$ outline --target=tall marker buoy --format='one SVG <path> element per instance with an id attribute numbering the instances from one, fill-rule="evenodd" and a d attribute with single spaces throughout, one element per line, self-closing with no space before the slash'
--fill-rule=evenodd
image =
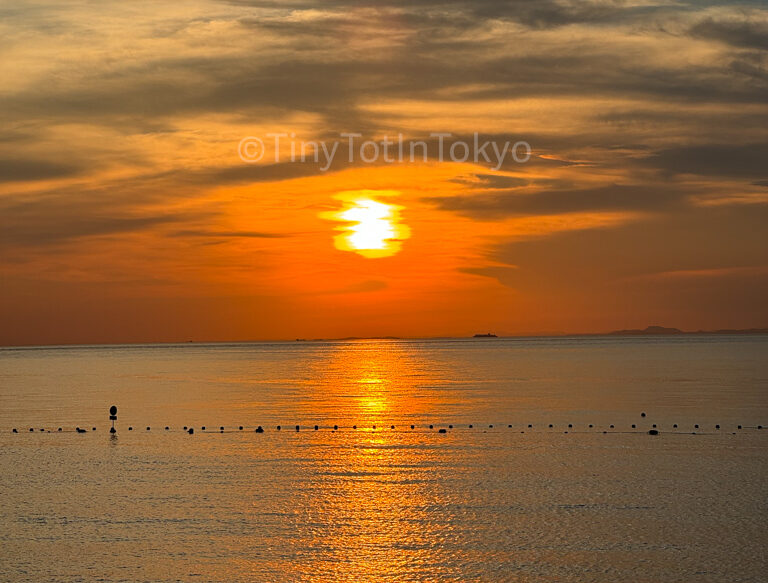
<path id="1" fill-rule="evenodd" d="M 116 434 L 115 423 L 116 419 L 117 421 L 117 407 L 114 405 L 112 405 L 109 410 L 109 418 L 111 422 L 111 426 L 110 433 L 114 434 L 115 432 Z"/>

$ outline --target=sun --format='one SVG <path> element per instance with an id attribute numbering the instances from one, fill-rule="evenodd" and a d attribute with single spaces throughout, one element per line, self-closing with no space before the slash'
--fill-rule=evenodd
<path id="1" fill-rule="evenodd" d="M 374 199 L 400 194 L 396 191 L 381 191 L 363 190 L 340 193 L 334 197 L 346 203 L 343 210 L 331 213 L 324 213 L 320 216 L 347 223 L 337 229 L 343 232 L 334 238 L 335 246 L 341 250 L 354 252 L 368 258 L 386 257 L 398 253 L 402 246 L 402 241 L 410 237 L 410 229 L 400 222 L 400 206 Z"/>

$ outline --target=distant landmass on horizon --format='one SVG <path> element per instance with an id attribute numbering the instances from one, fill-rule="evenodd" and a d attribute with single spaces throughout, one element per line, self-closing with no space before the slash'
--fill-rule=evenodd
<path id="1" fill-rule="evenodd" d="M 732 329 L 685 331 L 676 328 L 653 325 L 642 329 L 626 329 L 609 332 L 608 335 L 670 335 L 693 334 L 761 334 L 768 333 L 768 328 Z"/>

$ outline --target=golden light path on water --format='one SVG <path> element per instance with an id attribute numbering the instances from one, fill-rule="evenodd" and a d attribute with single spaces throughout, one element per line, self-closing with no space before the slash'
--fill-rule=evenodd
<path id="1" fill-rule="evenodd" d="M 5 468 L 0 499 L 1 581 L 63 581 L 85 572 L 88 581 L 309 581 L 323 583 L 498 581 L 583 583 L 709 581 L 762 581 L 760 557 L 765 547 L 764 513 L 754 511 L 766 484 L 765 433 L 755 427 L 767 416 L 763 386 L 753 380 L 766 377 L 766 341 L 758 337 L 608 338 L 378 340 L 46 348 L 0 350 L 0 465 Z M 108 434 L 107 407 L 114 402 L 119 408 L 118 434 Z M 651 423 L 659 423 L 660 437 L 646 435 Z M 98 430 L 75 433 L 76 424 Z M 181 429 L 194 424 L 193 435 Z"/>
<path id="2" fill-rule="evenodd" d="M 368 258 L 375 258 L 392 256 L 401 250 L 403 240 L 410 237 L 410 229 L 401 223 L 400 212 L 403 207 L 382 201 L 379 199 L 399 195 L 399 191 L 385 190 L 359 190 L 339 193 L 334 198 L 343 202 L 345 206 L 339 211 L 321 213 L 322 218 L 343 222 L 342 226 L 335 229 L 342 232 L 333 239 L 337 249 L 354 252 Z"/>

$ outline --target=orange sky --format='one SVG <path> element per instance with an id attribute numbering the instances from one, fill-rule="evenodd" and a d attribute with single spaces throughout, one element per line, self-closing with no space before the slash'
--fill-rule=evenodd
<path id="1" fill-rule="evenodd" d="M 404 3 L 254 2 L 128 3 L 21 3 L 2 20 L 0 112 L 0 344 L 276 339 L 358 336 L 421 336 L 587 332 L 660 324 L 688 329 L 768 326 L 768 206 L 767 11 L 758 4 L 582 1 Z M 326 172 L 318 164 L 289 160 L 286 139 L 276 164 L 268 133 L 295 134 L 296 139 L 343 143 L 342 132 L 360 132 L 362 140 L 396 136 L 429 142 L 429 160 L 399 163 L 347 161 L 344 150 Z M 454 162 L 437 158 L 435 131 L 469 141 L 475 132 L 495 142 L 526 140 L 533 150 L 527 163 Z M 245 136 L 263 137 L 268 147 L 263 158 L 251 165 L 238 158 L 238 143 Z"/>

